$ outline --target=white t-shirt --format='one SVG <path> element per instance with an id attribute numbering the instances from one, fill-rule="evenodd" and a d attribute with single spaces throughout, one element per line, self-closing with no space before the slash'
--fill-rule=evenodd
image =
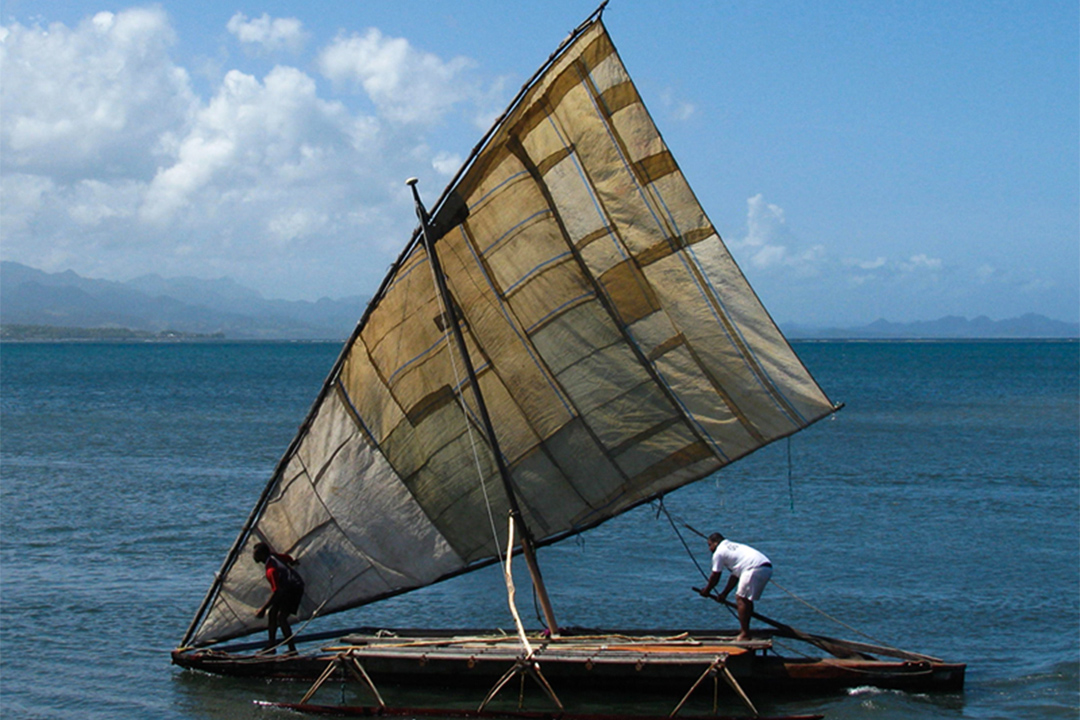
<path id="1" fill-rule="evenodd" d="M 771 565 L 771 561 L 762 553 L 749 546 L 725 539 L 719 545 L 713 555 L 712 562 L 712 572 L 719 572 L 726 568 L 736 577 L 741 577 L 742 573 L 767 564 Z"/>

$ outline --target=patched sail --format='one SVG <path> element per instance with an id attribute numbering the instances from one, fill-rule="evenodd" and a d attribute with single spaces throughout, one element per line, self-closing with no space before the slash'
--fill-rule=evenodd
<path id="1" fill-rule="evenodd" d="M 440 238 L 435 244 L 526 523 L 540 545 L 579 532 L 656 496 L 689 483 L 832 412 L 834 407 L 802 365 L 743 277 L 666 148 L 598 17 L 582 26 L 526 88 L 444 196 L 434 216 Z M 284 457 L 223 567 L 183 644 L 200 645 L 242 635 L 265 626 L 253 616 L 267 595 L 261 567 L 250 560 L 250 547 L 261 540 L 298 558 L 307 587 L 300 618 L 324 615 L 421 587 L 493 561 L 504 538 L 507 501 L 450 337 L 423 245 L 413 242 L 391 272 L 338 361 L 304 426 Z"/>

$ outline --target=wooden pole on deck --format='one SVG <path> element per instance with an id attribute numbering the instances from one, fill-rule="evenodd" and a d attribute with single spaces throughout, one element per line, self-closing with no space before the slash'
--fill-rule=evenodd
<path id="1" fill-rule="evenodd" d="M 559 629 L 535 555 L 535 542 L 521 513 L 508 468 L 505 463 L 491 419 L 481 392 L 473 364 L 467 349 L 457 316 L 434 245 L 434 241 L 429 232 L 429 217 L 417 190 L 417 178 L 410 178 L 407 182 L 412 191 L 417 215 L 421 225 L 421 237 L 433 269 L 436 282 L 450 328 L 454 337 L 476 400 L 477 409 L 495 459 L 508 501 L 511 514 L 521 530 L 521 541 L 522 549 L 537 596 L 551 635 L 559 635 Z"/>

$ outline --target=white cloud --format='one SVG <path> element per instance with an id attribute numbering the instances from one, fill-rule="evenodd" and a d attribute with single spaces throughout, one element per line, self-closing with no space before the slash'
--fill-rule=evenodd
<path id="1" fill-rule="evenodd" d="M 671 118 L 678 121 L 685 121 L 695 116 L 697 111 L 696 106 L 691 102 L 676 99 L 672 91 L 668 90 L 661 93 L 661 101 Z"/>
<path id="2" fill-rule="evenodd" d="M 908 261 L 900 263 L 899 266 L 902 270 L 909 272 L 920 270 L 936 271 L 942 269 L 943 263 L 941 259 L 937 258 L 932 258 L 924 254 L 918 254 L 911 257 Z"/>
<path id="3" fill-rule="evenodd" d="M 458 155 L 444 152 L 441 152 L 436 154 L 432 161 L 432 166 L 436 171 L 445 176 L 452 176 L 461 166 L 463 162 L 462 158 Z"/>
<path id="4" fill-rule="evenodd" d="M 105 182 L 94 179 L 81 180 L 73 186 L 67 202 L 67 214 L 74 223 L 84 228 L 96 228 L 104 223 L 132 218 L 136 212 L 141 199 L 143 184 L 133 181 L 119 181 Z"/>
<path id="5" fill-rule="evenodd" d="M 732 248 L 740 258 L 746 258 L 750 266 L 765 271 L 782 269 L 786 272 L 794 272 L 800 275 L 813 275 L 819 272 L 824 256 L 824 246 L 816 245 L 800 248 L 799 244 L 788 228 L 784 211 L 781 207 L 766 202 L 762 193 L 747 199 L 747 234 L 742 240 L 731 243 Z"/>
<path id="6" fill-rule="evenodd" d="M 393 160 L 384 156 L 380 127 L 369 118 L 352 116 L 340 103 L 319 98 L 314 80 L 295 68 L 278 66 L 262 80 L 235 70 L 227 74 L 216 96 L 197 115 L 187 135 L 179 140 L 174 161 L 160 170 L 148 188 L 140 214 L 142 219 L 160 226 L 177 222 L 192 231 L 185 242 L 209 254 L 239 262 L 263 252 L 262 243 L 270 241 L 278 264 L 289 264 L 283 259 L 302 254 L 308 243 L 319 242 L 323 251 L 346 241 L 358 249 L 361 242 L 347 234 L 358 231 L 348 219 L 357 203 L 383 207 L 394 202 L 381 179 L 381 173 L 393 167 Z"/>
<path id="7" fill-rule="evenodd" d="M 3 173 L 0 179 L 0 226 L 3 230 L 3 237 L 5 246 L 16 238 L 23 236 L 32 230 L 31 225 L 37 215 L 44 209 L 46 197 L 55 189 L 55 183 L 48 178 L 24 173 Z"/>
<path id="8" fill-rule="evenodd" d="M 362 88 L 382 115 L 391 121 L 412 124 L 433 124 L 454 105 L 475 94 L 462 79 L 463 72 L 473 65 L 470 61 L 460 57 L 447 62 L 432 54 L 416 51 L 406 39 L 385 37 L 379 30 L 372 28 L 363 35 L 340 36 L 320 53 L 318 64 L 321 73 L 337 85 Z"/>
<path id="9" fill-rule="evenodd" d="M 863 260 L 852 258 L 842 260 L 841 264 L 846 267 L 853 267 L 862 270 L 876 270 L 885 267 L 887 263 L 887 258 L 880 256 L 871 260 Z"/>
<path id="10" fill-rule="evenodd" d="M 912 256 L 905 260 L 891 260 L 882 255 L 870 260 L 854 258 L 846 258 L 840 261 L 837 270 L 844 273 L 844 279 L 849 286 L 863 286 L 875 283 L 882 287 L 887 284 L 894 288 L 905 283 L 910 288 L 912 282 L 933 281 L 939 273 L 945 269 L 944 261 L 921 253 Z"/>
<path id="11" fill-rule="evenodd" d="M 0 167 L 5 171 L 47 175 L 68 181 L 94 176 L 149 176 L 153 174 L 156 145 L 160 134 L 183 123 L 197 103 L 185 71 L 172 63 L 168 52 L 175 39 L 166 14 L 158 8 L 137 8 L 115 13 L 101 12 L 72 30 L 61 24 L 28 27 L 15 23 L 6 27 L 0 51 L 0 102 L 5 110 L 0 117 Z"/>
<path id="12" fill-rule="evenodd" d="M 729 244 L 740 263 L 755 273 L 755 280 L 772 282 L 779 281 L 789 286 L 800 278 L 829 278 L 835 287 L 842 283 L 849 287 L 883 288 L 887 285 L 894 291 L 901 286 L 912 287 L 921 283 L 933 283 L 946 268 L 944 260 L 918 252 L 902 260 L 895 260 L 883 255 L 867 258 L 837 258 L 830 255 L 823 244 L 806 245 L 789 229 L 785 210 L 778 205 L 767 202 L 761 193 L 747 200 L 747 231 L 744 237 Z"/>
<path id="13" fill-rule="evenodd" d="M 230 276 L 275 297 L 339 296 L 374 289 L 414 224 L 410 197 L 401 180 L 426 165 L 445 175 L 456 171 L 461 158 L 431 149 L 423 125 L 402 126 L 400 119 L 416 111 L 426 123 L 464 97 L 452 89 L 465 61 L 444 62 L 411 49 L 405 41 L 377 39 L 364 63 L 354 64 L 384 115 L 360 112 L 322 94 L 314 78 L 294 67 L 278 66 L 261 78 L 237 68 L 221 74 L 205 100 L 195 95 L 186 73 L 169 55 L 175 37 L 167 15 L 157 8 L 98 14 L 75 26 L 26 27 L 16 23 L 0 28 L 3 115 L 0 119 L 0 223 L 3 227 L 2 257 L 51 271 L 69 270 L 117 280 L 154 271 L 165 275 Z M 235 16 L 230 28 L 243 42 L 284 43 L 298 35 L 286 26 Z"/>
<path id="14" fill-rule="evenodd" d="M 295 18 L 271 18 L 266 12 L 260 18 L 248 19 L 242 12 L 236 12 L 227 24 L 227 30 L 246 46 L 255 46 L 265 52 L 274 52 L 282 50 L 298 53 L 302 50 L 308 39 L 308 33 L 304 31 L 301 21 Z"/>

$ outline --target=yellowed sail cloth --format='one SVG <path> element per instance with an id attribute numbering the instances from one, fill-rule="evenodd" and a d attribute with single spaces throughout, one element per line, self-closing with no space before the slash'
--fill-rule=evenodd
<path id="1" fill-rule="evenodd" d="M 435 243 L 527 525 L 540 545 L 573 534 L 692 481 L 829 414 L 835 408 L 798 359 L 731 258 L 658 133 L 599 19 L 580 28 L 580 33 L 529 87 L 446 196 L 463 200 L 469 214 Z M 328 614 L 427 585 L 497 559 L 508 503 L 486 440 L 454 346 L 422 244 L 415 243 L 394 269 L 354 335 L 233 550 L 184 643 L 199 646 L 265 628 L 253 615 L 268 594 L 262 567 L 250 559 L 251 546 L 260 541 L 298 558 L 307 587 L 299 618 Z M 500 538 L 494 538 L 472 448 L 475 442 Z M 473 428 L 472 441 L 459 401 L 463 396 Z"/>

